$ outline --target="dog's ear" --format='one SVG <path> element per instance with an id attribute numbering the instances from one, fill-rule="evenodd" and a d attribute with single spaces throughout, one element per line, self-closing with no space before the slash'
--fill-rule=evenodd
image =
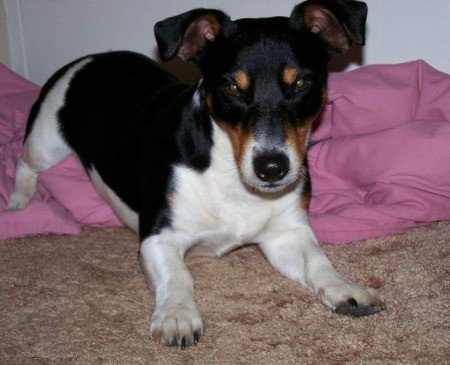
<path id="1" fill-rule="evenodd" d="M 364 45 L 365 41 L 365 27 L 367 16 L 367 5 L 363 2 L 351 0 L 308 0 L 295 7 L 290 17 L 290 26 L 296 29 L 308 28 L 311 32 L 319 34 L 326 43 L 330 56 L 346 52 L 349 49 L 353 42 L 359 45 Z"/>
<path id="2" fill-rule="evenodd" d="M 221 11 L 212 9 L 197 9 L 172 17 L 166 19 L 155 24 L 154 29 L 155 35 L 159 50 L 160 56 L 163 61 L 167 61 L 176 56 L 187 62 L 197 63 L 208 44 L 214 42 L 221 35 L 225 32 L 230 32 L 233 27 L 230 19 L 226 14 Z"/>

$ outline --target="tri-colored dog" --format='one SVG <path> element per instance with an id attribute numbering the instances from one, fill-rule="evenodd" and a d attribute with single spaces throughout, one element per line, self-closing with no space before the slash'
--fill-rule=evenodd
<path id="1" fill-rule="evenodd" d="M 359 316 L 372 314 L 384 308 L 384 303 L 374 289 L 351 284 L 337 274 L 321 250 L 308 222 L 308 174 L 305 157 L 311 125 L 320 112 L 326 98 L 328 60 L 348 50 L 352 43 L 363 44 L 365 39 L 366 3 L 349 0 L 308 0 L 296 6 L 289 17 L 232 20 L 220 10 L 196 9 L 157 23 L 155 32 L 161 58 L 165 61 L 177 56 L 200 67 L 204 76 L 197 85 L 185 85 L 146 56 L 128 52 L 112 52 L 84 57 L 62 68 L 45 85 L 30 114 L 22 158 L 17 165 L 15 190 L 10 200 L 9 209 L 25 208 L 36 189 L 38 173 L 57 164 L 73 153 L 80 158 L 97 189 L 126 224 L 140 235 L 142 265 L 155 292 L 156 306 L 151 322 L 151 334 L 164 343 L 183 348 L 198 342 L 203 332 L 202 321 L 193 298 L 193 282 L 183 259 L 189 255 L 220 255 L 248 243 L 257 244 L 274 267 L 286 276 L 307 286 L 325 305 L 338 313 Z"/>

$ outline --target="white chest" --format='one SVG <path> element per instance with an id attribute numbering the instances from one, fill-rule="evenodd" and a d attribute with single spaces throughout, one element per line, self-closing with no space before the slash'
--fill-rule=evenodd
<path id="1" fill-rule="evenodd" d="M 290 193 L 278 199 L 267 199 L 249 192 L 240 180 L 228 137 L 216 127 L 215 132 L 215 143 L 211 156 L 212 160 L 211 165 L 205 172 L 200 174 L 185 167 L 177 167 L 175 171 L 176 190 L 171 199 L 173 211 L 173 229 L 190 237 L 188 247 L 181 248 L 184 252 L 189 251 L 189 255 L 221 255 L 241 245 L 248 243 L 256 243 L 258 237 L 269 224 L 273 217 L 290 205 L 297 204 L 299 191 Z"/>

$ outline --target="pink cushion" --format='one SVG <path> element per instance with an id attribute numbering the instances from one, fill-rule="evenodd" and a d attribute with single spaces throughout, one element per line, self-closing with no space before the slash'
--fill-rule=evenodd
<path id="1" fill-rule="evenodd" d="M 39 91 L 39 87 L 22 78 L 0 64 L 0 238 L 5 238 L 48 233 L 75 234 L 80 232 L 80 225 L 84 224 L 102 226 L 121 225 L 120 221 L 100 196 L 96 193 L 79 161 L 72 157 L 68 159 L 58 166 L 41 174 L 38 191 L 27 208 L 19 211 L 7 211 L 7 205 L 14 186 L 15 163 L 22 153 L 22 143 L 27 117 L 32 104 L 37 98 Z"/>
<path id="2" fill-rule="evenodd" d="M 68 210 L 75 221 L 83 225 L 102 226 L 120 226 L 122 223 L 110 207 L 96 191 L 90 181 L 80 161 L 72 155 L 60 164 L 44 172 L 40 176 L 40 180 L 54 198 Z"/>
<path id="3" fill-rule="evenodd" d="M 310 210 L 311 223 L 320 240 L 333 243 L 341 243 L 398 232 L 427 223 L 450 219 L 450 76 L 437 71 L 422 61 L 418 61 L 399 65 L 369 66 L 350 72 L 331 75 L 328 101 L 318 127 L 312 136 L 313 142 L 309 155 L 313 192 Z"/>
<path id="4" fill-rule="evenodd" d="M 367 66 L 351 72 L 330 75 L 328 101 L 319 124 L 313 133 L 309 159 L 313 191 L 310 216 L 312 226 L 322 242 L 341 243 L 399 232 L 436 221 L 450 220 L 450 76 L 435 70 L 422 61 L 417 61 L 398 65 Z M 42 233 L 78 233 L 80 224 L 108 226 L 121 224 L 116 216 L 91 185 L 79 161 L 72 156 L 61 164 L 41 174 L 38 192 L 28 208 L 15 212 L 6 211 L 7 202 L 12 191 L 15 163 L 21 152 L 21 146 L 27 114 L 38 93 L 38 87 L 21 78 L 0 65 L 0 238 Z"/>

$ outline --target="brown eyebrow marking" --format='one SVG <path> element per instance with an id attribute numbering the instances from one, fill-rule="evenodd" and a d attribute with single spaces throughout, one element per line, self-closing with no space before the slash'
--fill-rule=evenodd
<path id="1" fill-rule="evenodd" d="M 236 82 L 236 83 L 240 90 L 248 90 L 248 89 L 250 86 L 250 78 L 248 74 L 246 72 L 242 71 L 238 71 L 234 74 L 234 78 Z"/>
<path id="2" fill-rule="evenodd" d="M 288 85 L 292 85 L 296 80 L 299 74 L 299 71 L 296 67 L 292 66 L 287 66 L 283 69 L 282 73 L 282 77 L 284 82 Z"/>

